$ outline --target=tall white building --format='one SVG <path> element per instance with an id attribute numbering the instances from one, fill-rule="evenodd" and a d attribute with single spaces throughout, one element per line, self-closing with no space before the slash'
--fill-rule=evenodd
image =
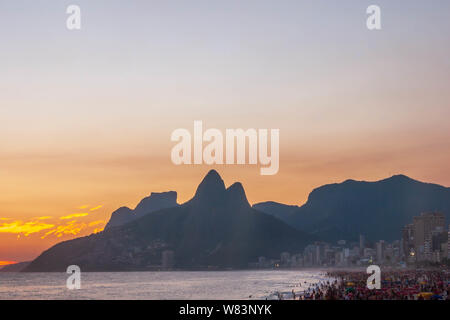
<path id="1" fill-rule="evenodd" d="M 385 245 L 384 240 L 380 240 L 380 241 L 376 243 L 376 250 L 377 258 L 377 262 L 380 263 L 384 261 L 384 255 Z"/>
<path id="2" fill-rule="evenodd" d="M 360 255 L 363 255 L 365 246 L 365 239 L 364 235 L 360 235 L 359 238 L 359 247 Z"/>

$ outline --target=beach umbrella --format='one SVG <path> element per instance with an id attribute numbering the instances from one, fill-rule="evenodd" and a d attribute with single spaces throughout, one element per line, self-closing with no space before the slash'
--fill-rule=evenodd
<path id="1" fill-rule="evenodd" d="M 417 295 L 421 296 L 426 299 L 428 299 L 434 294 L 431 292 L 421 292 Z"/>

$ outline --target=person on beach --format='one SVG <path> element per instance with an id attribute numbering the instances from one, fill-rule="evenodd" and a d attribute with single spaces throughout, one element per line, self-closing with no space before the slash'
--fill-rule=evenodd
<path id="1" fill-rule="evenodd" d="M 413 270 L 389 270 L 383 273 L 382 288 L 378 290 L 369 290 L 366 285 L 367 277 L 366 272 L 346 271 L 342 271 L 328 272 L 328 276 L 336 279 L 332 282 L 325 282 L 313 289 L 311 299 L 318 300 L 423 300 L 427 299 L 440 300 L 450 300 L 450 273 L 447 269 L 442 271 L 432 270 L 421 271 Z"/>

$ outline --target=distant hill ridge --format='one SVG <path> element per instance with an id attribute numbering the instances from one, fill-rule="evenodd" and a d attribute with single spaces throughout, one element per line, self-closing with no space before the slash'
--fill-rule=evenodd
<path id="1" fill-rule="evenodd" d="M 149 213 L 163 209 L 178 206 L 177 199 L 177 192 L 173 191 L 167 192 L 160 192 L 162 193 L 153 192 L 147 197 L 141 200 L 134 210 L 127 207 L 122 207 L 113 212 L 109 221 L 105 227 L 105 230 L 115 227 L 120 226 L 135 220 Z"/>
<path id="2" fill-rule="evenodd" d="M 24 268 L 28 266 L 30 262 L 28 261 L 24 262 L 20 262 L 0 267 L 0 272 L 19 272 L 23 270 Z"/>
<path id="3" fill-rule="evenodd" d="M 440 212 L 445 214 L 448 223 L 450 219 L 450 189 L 436 184 L 424 183 L 410 178 L 404 175 L 395 175 L 389 178 L 373 182 L 347 180 L 341 183 L 328 184 L 315 189 L 310 194 L 306 203 L 301 206 L 289 206 L 274 202 L 266 202 L 255 204 L 253 208 L 270 214 L 280 219 L 299 230 L 306 231 L 325 241 L 335 241 L 341 239 L 356 240 L 359 234 L 363 234 L 373 241 L 382 239 L 390 241 L 400 239 L 402 226 L 412 222 L 413 217 L 423 212 Z"/>

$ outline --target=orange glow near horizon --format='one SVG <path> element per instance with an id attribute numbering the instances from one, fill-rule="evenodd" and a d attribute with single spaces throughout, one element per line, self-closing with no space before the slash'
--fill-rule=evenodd
<path id="1" fill-rule="evenodd" d="M 22 214 L 23 219 L 17 220 L 7 217 L 0 217 L 0 252 L 7 252 L 0 256 L 12 256 L 21 261 L 29 260 L 34 258 L 43 250 L 63 240 L 71 239 L 79 236 L 102 232 L 107 220 L 98 218 L 104 216 L 94 213 L 102 207 L 102 205 L 95 205 L 90 210 L 92 215 L 90 218 L 88 213 L 76 213 L 65 215 L 58 217 L 56 212 L 51 216 L 47 216 L 33 217 L 26 220 L 26 216 Z M 87 205 L 85 209 L 91 208 Z M 74 207 L 79 209 L 79 205 Z M 97 219 L 92 221 L 93 218 Z"/>
<path id="2" fill-rule="evenodd" d="M 427 182 L 436 182 L 446 185 L 447 177 L 429 175 L 414 169 L 414 165 L 401 171 L 395 171 L 396 163 L 392 157 L 388 166 L 383 166 L 379 159 L 374 158 L 379 167 L 373 167 L 374 162 L 367 160 L 365 164 L 354 165 L 355 159 L 342 159 L 342 161 L 324 162 L 303 158 L 303 163 L 285 157 L 278 174 L 273 176 L 260 176 L 258 166 L 175 166 L 171 164 L 160 167 L 160 172 L 136 168 L 134 173 L 128 169 L 129 178 L 126 185 L 120 182 L 124 180 L 121 170 L 112 171 L 101 179 L 99 175 L 94 181 L 102 181 L 98 183 L 86 183 L 74 180 L 72 174 L 66 182 L 63 176 L 53 177 L 49 174 L 47 187 L 42 188 L 39 193 L 31 193 L 26 203 L 12 203 L 4 211 L 11 213 L 0 218 L 0 258 L 7 260 L 27 261 L 36 257 L 44 250 L 61 241 L 100 232 L 103 230 L 113 211 L 122 206 L 127 206 L 133 209 L 141 199 L 153 192 L 157 192 L 174 190 L 178 192 L 178 203 L 183 203 L 192 197 L 199 182 L 210 169 L 216 169 L 228 186 L 237 181 L 242 182 L 250 203 L 272 200 L 289 204 L 303 205 L 309 193 L 315 188 L 324 184 L 339 182 L 349 179 L 372 181 L 379 180 L 398 173 L 403 173 L 413 178 Z M 57 181 L 60 186 L 64 186 L 64 201 L 52 202 L 54 187 L 50 186 Z M 85 203 L 97 203 L 101 201 L 102 205 L 80 205 L 78 192 L 83 185 Z M 411 163 L 417 163 L 417 158 L 412 158 Z M 78 211 L 82 207 L 86 212 L 82 213 Z M 369 174 L 363 172 L 370 172 L 369 167 L 373 173 Z M 406 162 L 402 160 L 404 167 Z"/>
<path id="3" fill-rule="evenodd" d="M 15 264 L 18 262 L 14 261 L 0 261 L 0 267 L 8 265 Z"/>

